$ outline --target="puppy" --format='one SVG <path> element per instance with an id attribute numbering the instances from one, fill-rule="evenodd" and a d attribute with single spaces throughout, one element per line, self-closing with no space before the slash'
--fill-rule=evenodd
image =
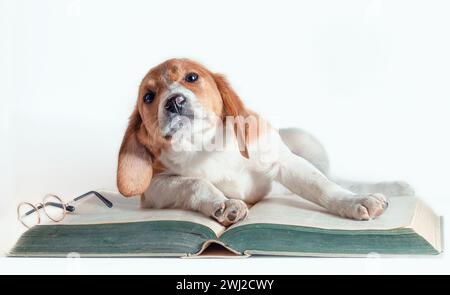
<path id="1" fill-rule="evenodd" d="M 328 178 L 328 160 L 324 149 L 315 138 L 299 129 L 282 129 L 278 131 L 257 114 L 246 108 L 241 100 L 222 75 L 213 73 L 198 63 L 187 59 L 171 59 L 150 70 L 141 83 L 136 106 L 130 118 L 119 154 L 117 177 L 118 190 L 125 196 L 141 195 L 143 207 L 160 208 L 177 208 L 199 211 L 227 226 L 245 218 L 248 212 L 248 206 L 257 202 L 270 193 L 292 192 L 327 209 L 331 213 L 344 217 L 359 220 L 368 220 L 381 215 L 388 205 L 385 195 L 410 195 L 414 193 L 408 184 L 401 182 L 360 183 L 333 181 Z"/>

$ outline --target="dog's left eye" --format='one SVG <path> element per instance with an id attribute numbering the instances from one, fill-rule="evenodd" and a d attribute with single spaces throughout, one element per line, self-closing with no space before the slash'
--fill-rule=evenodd
<path id="1" fill-rule="evenodd" d="M 148 91 L 144 96 L 143 98 L 144 102 L 144 103 L 148 104 L 152 102 L 153 101 L 155 97 L 155 93 L 152 91 Z"/>
<path id="2" fill-rule="evenodd" d="M 197 79 L 198 81 L 198 74 L 194 73 L 190 73 L 185 76 L 185 81 L 189 82 L 190 83 L 194 83 Z"/>

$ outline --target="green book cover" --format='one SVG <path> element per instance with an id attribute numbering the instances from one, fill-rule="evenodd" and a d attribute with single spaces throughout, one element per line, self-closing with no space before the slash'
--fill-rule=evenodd
<path id="1" fill-rule="evenodd" d="M 226 228 L 212 219 L 196 212 L 171 209 L 140 209 L 139 199 L 128 199 L 116 194 L 105 194 L 115 205 L 111 208 L 107 208 L 94 198 L 84 201 L 76 206 L 75 212 L 71 213 L 61 222 L 49 222 L 35 226 L 24 232 L 10 252 L 10 256 L 64 257 L 74 252 L 87 257 L 159 256 L 164 257 L 202 257 L 206 256 L 225 257 L 247 257 L 253 255 L 266 255 L 351 257 L 366 256 L 371 253 L 383 255 L 432 255 L 442 253 L 442 237 L 441 220 L 417 197 L 390 197 L 390 206 L 384 214 L 376 219 L 368 221 L 358 221 L 346 219 L 330 214 L 320 207 L 294 195 L 270 196 L 250 208 L 249 215 L 245 220 Z"/>

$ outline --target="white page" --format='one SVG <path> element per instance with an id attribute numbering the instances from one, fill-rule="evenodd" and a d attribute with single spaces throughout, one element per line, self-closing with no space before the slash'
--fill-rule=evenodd
<path id="1" fill-rule="evenodd" d="M 361 221 L 353 220 L 337 216 L 327 212 L 324 208 L 310 202 L 295 195 L 284 195 L 282 196 L 270 196 L 259 202 L 252 207 L 246 220 L 232 226 L 231 228 L 243 225 L 261 223 L 280 224 L 328 229 L 347 230 L 384 230 L 400 228 L 410 226 L 418 200 L 416 197 L 391 197 L 389 200 L 389 206 L 385 212 L 379 217 L 373 220 L 365 221 Z"/>
<path id="2" fill-rule="evenodd" d="M 76 209 L 74 213 L 67 213 L 66 217 L 60 222 L 47 221 L 46 224 L 98 224 L 121 223 L 162 220 L 173 221 L 187 221 L 197 223 L 208 227 L 218 236 L 226 229 L 220 224 L 212 219 L 200 213 L 186 210 L 170 209 L 151 209 L 141 208 L 139 197 L 126 198 L 117 193 L 109 193 L 98 191 L 104 196 L 113 203 L 113 207 L 109 208 L 94 195 L 87 197 L 73 204 Z"/>

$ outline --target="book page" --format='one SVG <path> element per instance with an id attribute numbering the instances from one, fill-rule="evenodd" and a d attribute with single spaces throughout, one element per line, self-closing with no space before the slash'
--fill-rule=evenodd
<path id="1" fill-rule="evenodd" d="M 407 227 L 411 225 L 416 206 L 418 199 L 414 197 L 393 197 L 389 198 L 389 206 L 381 216 L 373 220 L 365 221 L 361 221 L 353 220 L 337 216 L 327 212 L 325 209 L 302 198 L 295 195 L 284 195 L 282 196 L 271 196 L 267 197 L 253 206 L 250 210 L 247 219 L 232 226 L 230 229 L 236 227 L 249 224 L 264 223 L 290 225 L 325 229 L 346 230 L 386 230 Z"/>
<path id="2" fill-rule="evenodd" d="M 417 204 L 416 209 L 412 223 L 411 227 L 420 235 L 432 245 L 438 252 L 442 252 L 442 239 L 441 218 L 434 213 L 427 205 L 420 201 Z"/>
<path id="3" fill-rule="evenodd" d="M 47 221 L 46 224 L 63 224 L 67 225 L 84 224 L 126 223 L 130 222 L 151 221 L 183 221 L 197 223 L 210 228 L 218 237 L 225 229 L 222 225 L 210 218 L 200 213 L 186 210 L 170 209 L 151 209 L 141 208 L 140 203 L 140 197 L 135 197 L 127 198 L 117 193 L 104 192 L 99 191 L 102 195 L 113 203 L 113 207 L 109 208 L 94 195 L 85 197 L 85 198 L 74 203 L 75 212 L 68 212 L 65 218 L 60 222 Z"/>

